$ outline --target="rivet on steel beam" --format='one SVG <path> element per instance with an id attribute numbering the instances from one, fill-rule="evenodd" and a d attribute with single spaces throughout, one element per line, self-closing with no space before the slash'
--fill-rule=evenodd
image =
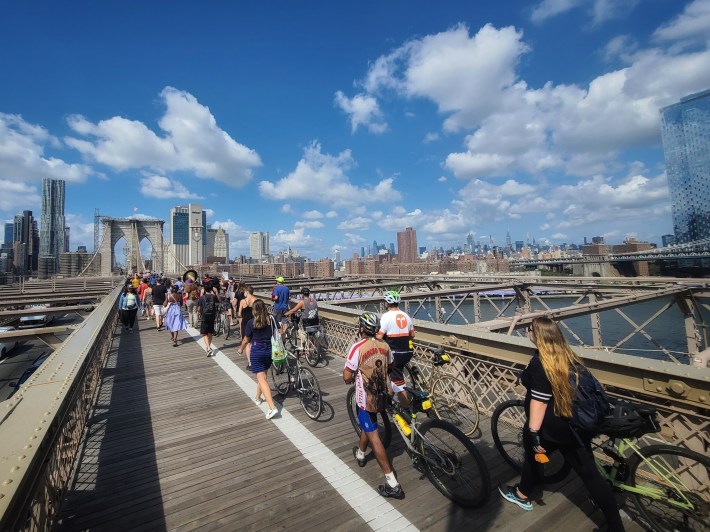
<path id="1" fill-rule="evenodd" d="M 3 482 L 3 485 L 8 485 L 12 483 L 13 481 L 12 479 L 8 479 Z"/>
<path id="2" fill-rule="evenodd" d="M 25 455 L 20 455 L 19 457 L 18 455 L 18 460 L 23 460 L 27 458 L 27 456 Z"/>
<path id="3" fill-rule="evenodd" d="M 10 471 L 11 472 L 13 473 L 19 470 L 20 468 L 19 466 L 15 466 L 11 468 Z"/>
<path id="4" fill-rule="evenodd" d="M 651 384 L 655 383 L 654 382 L 654 380 L 652 379 L 648 379 L 648 383 Z"/>
<path id="5" fill-rule="evenodd" d="M 706 402 L 707 398 L 704 396 L 700 396 L 699 399 L 700 402 Z"/>

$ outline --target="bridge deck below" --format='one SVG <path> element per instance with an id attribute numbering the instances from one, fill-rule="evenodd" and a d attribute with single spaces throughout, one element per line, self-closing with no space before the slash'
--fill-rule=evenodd
<path id="1" fill-rule="evenodd" d="M 495 491 L 484 509 L 464 510 L 449 502 L 411 464 L 401 445 L 392 444 L 389 453 L 407 497 L 401 501 L 381 499 L 374 489 L 385 480 L 373 458 L 363 469 L 357 467 L 351 454 L 356 440 L 343 403 L 347 387 L 341 381 L 342 359 L 334 357 L 315 371 L 324 392 L 325 411 L 319 421 L 308 420 L 294 395 L 284 398 L 282 415 L 266 421 L 262 408 L 253 405 L 254 377 L 245 370 L 245 359 L 236 354 L 237 340 L 214 339 L 220 351 L 215 358 L 207 358 L 196 331 L 181 332 L 180 346 L 173 348 L 167 332 L 156 332 L 154 323 L 139 319 L 138 329 L 131 334 L 117 329 L 72 485 L 62 509 L 58 530 L 234 530 L 289 529 L 364 530 L 370 528 L 388 530 L 415 529 L 434 531 L 459 530 L 592 530 L 604 521 L 599 512 L 594 512 L 576 478 L 544 494 L 530 513 L 504 502 Z M 515 476 L 492 447 L 487 419 L 482 420 L 483 433 L 475 440 L 490 468 L 494 486 Z M 361 500 L 369 501 L 362 510 Z"/>

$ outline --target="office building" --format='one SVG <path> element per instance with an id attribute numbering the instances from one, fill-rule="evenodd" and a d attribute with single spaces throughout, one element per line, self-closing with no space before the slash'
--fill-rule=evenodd
<path id="1" fill-rule="evenodd" d="M 215 262 L 224 264 L 229 261 L 229 257 L 228 253 L 229 245 L 228 234 L 221 228 L 213 229 L 208 227 L 207 232 L 207 242 L 205 251 L 206 255 L 206 262 L 211 263 L 215 263 Z"/>
<path id="2" fill-rule="evenodd" d="M 39 235 L 37 227 L 37 221 L 34 219 L 32 211 L 27 210 L 20 214 L 15 216 L 13 227 L 13 263 L 16 273 L 23 275 L 37 271 L 38 267 L 39 247 Z"/>
<path id="3" fill-rule="evenodd" d="M 684 97 L 677 103 L 661 109 L 661 128 L 667 178 L 670 192 L 675 241 L 680 244 L 710 238 L 710 90 Z"/>
<path id="4" fill-rule="evenodd" d="M 200 204 L 189 204 L 185 206 L 178 206 L 170 209 L 170 251 L 166 259 L 166 271 L 179 272 L 184 271 L 190 267 L 204 264 L 207 235 L 206 213 Z"/>
<path id="5" fill-rule="evenodd" d="M 41 257 L 42 269 L 41 278 L 54 274 L 59 271 L 59 256 L 69 250 L 66 248 L 67 240 L 65 221 L 65 181 L 45 178 L 42 181 L 42 203 L 39 234 L 40 242 L 39 256 Z"/>
<path id="6" fill-rule="evenodd" d="M 270 255 L 269 248 L 269 232 L 252 232 L 250 235 L 250 258 L 257 260 L 262 260 L 266 258 Z"/>
<path id="7" fill-rule="evenodd" d="M 10 246 L 13 242 L 13 234 L 14 224 L 12 223 L 6 223 L 5 225 L 4 238 L 4 244 L 10 244 Z"/>
<path id="8" fill-rule="evenodd" d="M 401 263 L 407 263 L 414 262 L 418 256 L 418 252 L 416 232 L 413 228 L 408 227 L 402 232 L 397 232 L 397 241 L 398 261 Z"/>
<path id="9" fill-rule="evenodd" d="M 663 247 L 667 247 L 673 244 L 675 244 L 675 235 L 669 234 L 665 235 L 662 235 L 661 240 L 662 238 L 662 245 Z"/>

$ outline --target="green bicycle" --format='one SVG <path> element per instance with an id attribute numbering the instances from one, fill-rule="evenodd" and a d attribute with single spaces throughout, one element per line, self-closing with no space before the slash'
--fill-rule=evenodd
<path id="1" fill-rule="evenodd" d="M 645 434 L 659 431 L 655 408 L 618 402 L 615 408 L 620 414 L 622 421 L 616 429 L 605 430 L 608 440 L 601 442 L 593 442 L 597 467 L 600 473 L 615 490 L 631 496 L 640 515 L 655 532 L 675 531 L 685 532 L 710 530 L 710 460 L 708 456 L 683 447 L 662 444 L 641 446 L 635 440 Z M 517 471 L 521 471 L 524 455 L 522 448 L 522 430 L 525 417 L 523 400 L 515 399 L 499 404 L 491 419 L 494 443 L 501 456 Z M 550 462 L 544 466 L 538 465 L 543 483 L 552 483 L 561 481 L 571 469 L 556 451 L 549 456 Z"/>

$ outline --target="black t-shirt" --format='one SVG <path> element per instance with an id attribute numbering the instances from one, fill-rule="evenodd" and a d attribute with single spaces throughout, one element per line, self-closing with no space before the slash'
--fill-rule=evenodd
<path id="1" fill-rule="evenodd" d="M 161 284 L 156 284 L 152 289 L 153 305 L 163 305 L 165 301 L 167 290 L 165 286 Z"/>
<path id="2" fill-rule="evenodd" d="M 551 384 L 545 372 L 539 356 L 539 352 L 536 351 L 527 367 L 521 373 L 520 380 L 527 390 L 524 403 L 526 415 L 529 420 L 530 413 L 530 402 L 534 399 L 547 405 L 540 433 L 543 439 L 552 443 L 567 444 L 576 442 L 570 428 L 568 419 L 557 416 L 554 411 L 554 398 Z"/>

